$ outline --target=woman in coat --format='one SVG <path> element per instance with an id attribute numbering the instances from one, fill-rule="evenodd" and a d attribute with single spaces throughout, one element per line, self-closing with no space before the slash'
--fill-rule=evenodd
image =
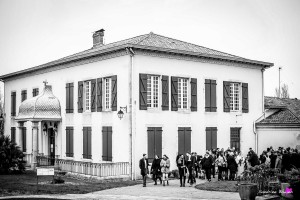
<path id="1" fill-rule="evenodd" d="M 208 152 L 207 151 L 203 159 L 202 160 L 202 166 L 205 171 L 206 177 L 209 182 L 211 181 L 211 172 L 212 164 L 213 160 L 212 162 L 212 157 L 210 156 Z"/>
<path id="2" fill-rule="evenodd" d="M 179 173 L 180 179 L 180 187 L 185 187 L 185 183 L 186 179 L 187 168 L 185 164 L 185 160 L 183 154 L 181 154 L 177 156 L 176 161 Z"/>
<path id="3" fill-rule="evenodd" d="M 229 180 L 233 180 L 235 179 L 235 175 L 237 171 L 237 168 L 238 166 L 234 157 L 234 156 L 233 152 L 229 152 L 229 155 L 227 159 L 227 163 L 229 171 L 230 171 Z"/>
<path id="4" fill-rule="evenodd" d="M 168 178 L 168 174 L 170 170 L 170 162 L 169 158 L 165 155 L 163 155 L 163 158 L 160 163 L 162 176 L 163 176 L 163 186 L 165 186 L 165 181 L 167 181 L 167 185 L 169 185 Z"/>
<path id="5" fill-rule="evenodd" d="M 152 163 L 151 170 L 152 175 L 153 173 L 153 179 L 155 183 L 154 185 L 157 185 L 157 179 L 161 180 L 160 181 L 160 184 L 162 184 L 161 173 L 161 169 L 160 164 L 161 160 L 158 155 L 155 155 L 155 157 Z"/>

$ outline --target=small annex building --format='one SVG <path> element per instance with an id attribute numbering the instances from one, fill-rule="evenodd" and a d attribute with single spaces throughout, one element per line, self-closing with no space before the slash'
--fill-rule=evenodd
<path id="1" fill-rule="evenodd" d="M 257 120 L 256 125 L 257 132 L 258 138 L 258 153 L 260 153 L 264 150 L 271 146 L 275 149 L 281 147 L 288 148 L 286 147 L 297 148 L 300 150 L 300 100 L 296 99 L 271 97 L 265 97 L 265 112 L 261 118 Z"/>
<path id="2" fill-rule="evenodd" d="M 273 63 L 253 60 L 237 56 L 153 33 L 146 34 L 108 44 L 104 44 L 104 30 L 102 29 L 93 34 L 93 45 L 90 49 L 44 64 L 1 76 L 5 89 L 4 117 L 5 121 L 5 135 L 9 135 L 21 148 L 26 156 L 27 163 L 33 167 L 44 158 L 50 158 L 51 164 L 57 165 L 63 170 L 95 176 L 104 177 L 109 176 L 116 177 L 122 175 L 135 179 L 140 175 L 139 160 L 145 152 L 151 162 L 155 155 L 167 154 L 171 161 L 171 169 L 176 169 L 175 159 L 178 153 L 195 152 L 203 155 L 207 149 L 233 147 L 246 153 L 250 147 L 256 148 L 256 137 L 252 123 L 264 112 L 264 93 L 263 86 L 265 70 L 273 66 Z M 39 118 L 37 110 L 43 113 Z M 42 103 L 41 107 L 36 103 Z"/>

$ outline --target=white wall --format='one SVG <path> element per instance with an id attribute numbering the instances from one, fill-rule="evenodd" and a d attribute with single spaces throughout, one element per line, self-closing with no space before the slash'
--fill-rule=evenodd
<path id="1" fill-rule="evenodd" d="M 245 153 L 251 146 L 254 150 L 255 144 L 255 136 L 253 132 L 253 121 L 257 119 L 262 113 L 262 77 L 260 69 L 253 69 L 189 61 L 137 55 L 134 57 L 135 77 L 135 97 L 137 114 L 136 115 L 136 141 L 141 141 L 136 143 L 135 160 L 141 159 L 143 152 L 147 153 L 147 127 L 154 126 L 162 127 L 163 131 L 162 142 L 162 154 L 166 154 L 170 157 L 172 168 L 176 168 L 175 158 L 178 151 L 178 127 L 191 127 L 192 131 L 191 151 L 195 151 L 199 154 L 204 154 L 206 147 L 206 136 L 205 127 L 218 127 L 217 138 L 217 144 L 219 148 L 228 148 L 230 145 L 230 127 L 241 127 L 241 150 Z M 197 90 L 198 112 L 193 112 L 171 111 L 171 82 L 169 85 L 169 101 L 170 107 L 169 111 L 162 111 L 159 103 L 159 109 L 155 110 L 139 110 L 139 90 L 138 86 L 139 80 L 139 73 L 164 75 L 168 75 L 170 80 L 172 76 L 177 76 L 191 78 L 197 78 Z M 231 81 L 248 83 L 249 91 L 249 113 L 227 113 L 223 112 L 223 81 Z M 205 79 L 213 79 L 217 81 L 217 112 L 205 112 Z M 136 168 L 138 173 L 138 163 L 136 163 Z"/>
<path id="2" fill-rule="evenodd" d="M 288 148 L 286 147 L 296 148 L 297 145 L 300 145 L 300 128 L 257 128 L 258 140 L 258 153 L 261 154 L 263 150 L 265 150 L 272 145 L 273 149 L 278 149 L 276 148 L 281 147 Z"/>
<path id="3" fill-rule="evenodd" d="M 112 126 L 113 132 L 113 161 L 120 162 L 129 160 L 129 119 L 127 114 L 121 121 L 117 116 L 117 111 L 84 113 L 78 113 L 77 108 L 78 81 L 93 79 L 115 75 L 117 75 L 118 87 L 118 107 L 129 105 L 129 72 L 130 60 L 129 55 L 115 58 L 73 67 L 38 75 L 31 76 L 11 81 L 5 82 L 5 109 L 6 115 L 5 134 L 10 136 L 10 127 L 18 125 L 11 116 L 11 91 L 16 91 L 17 101 L 17 115 L 18 109 L 21 103 L 21 90 L 27 90 L 27 98 L 32 98 L 32 89 L 38 87 L 41 94 L 43 87 L 43 81 L 47 80 L 49 85 L 52 85 L 52 89 L 55 96 L 60 100 L 62 115 L 62 122 L 58 127 L 58 135 L 56 138 L 56 155 L 60 155 L 60 158 L 65 158 L 66 146 L 66 134 L 65 132 L 66 126 L 74 126 L 74 160 L 82 160 L 82 154 L 83 136 L 82 132 L 83 126 L 92 126 L 92 162 L 101 162 L 102 158 L 102 126 Z M 66 106 L 66 83 L 74 82 L 74 113 L 66 114 L 65 110 Z M 32 149 L 31 122 L 27 122 L 27 153 L 31 153 Z M 43 151 L 41 145 L 39 152 L 48 155 L 48 141 L 44 141 L 43 146 Z M 42 137 L 47 140 L 47 137 L 43 136 Z M 16 134 L 19 133 L 17 128 Z"/>

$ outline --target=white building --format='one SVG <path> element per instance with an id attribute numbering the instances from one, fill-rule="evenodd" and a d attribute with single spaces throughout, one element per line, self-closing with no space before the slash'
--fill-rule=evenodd
<path id="1" fill-rule="evenodd" d="M 102 29 L 93 34 L 93 47 L 85 51 L 42 65 L 6 75 L 0 77 L 5 82 L 5 134 L 11 136 L 23 149 L 27 156 L 27 160 L 35 165 L 35 155 L 40 155 L 56 157 L 60 163 L 71 163 L 75 160 L 78 166 L 82 163 L 116 163 L 123 162 L 129 167 L 125 174 L 131 174 L 134 179 L 140 173 L 138 162 L 144 152 L 151 158 L 156 154 L 161 155 L 166 154 L 171 158 L 171 169 L 176 168 L 175 158 L 178 153 L 193 151 L 203 154 L 205 149 L 235 147 L 245 153 L 249 147 L 257 148 L 253 126 L 253 122 L 263 113 L 263 92 L 264 70 L 274 65 L 270 63 L 247 59 L 152 33 L 147 34 L 109 44 L 103 44 L 104 30 Z M 46 101 L 42 104 L 50 110 L 54 108 L 62 113 L 55 112 L 55 118 L 50 118 L 47 112 L 36 118 L 34 113 L 31 117 L 26 116 L 30 106 L 34 108 L 34 104 L 27 101 L 37 102 L 39 98 L 52 98 L 56 103 L 52 104 Z M 45 96 L 41 95 L 32 100 L 35 95 L 43 90 L 45 80 L 52 86 L 53 94 L 57 99 L 51 96 L 51 92 Z M 123 118 L 119 119 L 117 114 L 120 109 L 124 112 Z M 63 169 L 70 170 L 65 164 Z"/>

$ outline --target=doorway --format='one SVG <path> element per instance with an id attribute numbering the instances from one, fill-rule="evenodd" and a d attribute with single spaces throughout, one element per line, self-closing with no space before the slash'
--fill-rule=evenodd
<path id="1" fill-rule="evenodd" d="M 50 162 L 49 163 L 50 165 L 54 165 L 55 161 L 55 133 L 53 129 L 54 128 L 50 128 L 48 129 L 49 141 L 49 158 Z"/>

